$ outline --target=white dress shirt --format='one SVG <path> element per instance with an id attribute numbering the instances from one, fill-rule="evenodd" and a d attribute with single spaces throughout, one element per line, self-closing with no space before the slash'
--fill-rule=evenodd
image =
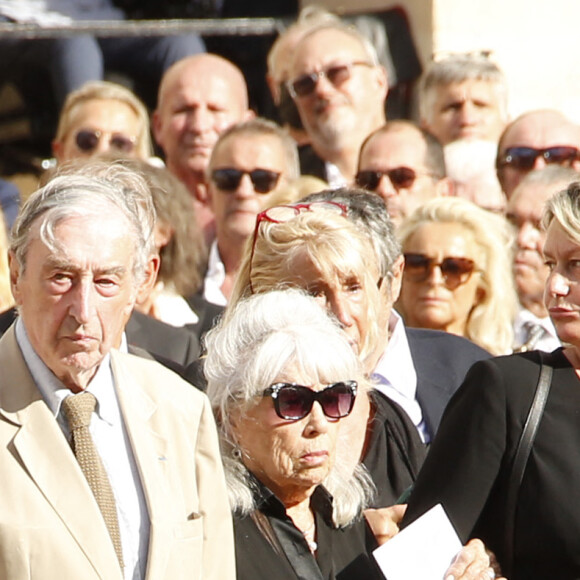
<path id="1" fill-rule="evenodd" d="M 543 333 L 533 347 L 533 349 L 550 352 L 561 346 L 561 342 L 558 337 L 554 326 L 549 316 L 542 318 L 538 318 L 529 310 L 521 308 L 516 317 L 514 323 L 514 344 L 516 350 L 522 346 L 526 341 L 528 337 L 528 330 L 526 327 L 527 324 L 537 324 L 543 329 Z"/>
<path id="2" fill-rule="evenodd" d="M 90 431 L 110 481 L 116 503 L 123 554 L 125 580 L 141 580 L 145 578 L 149 540 L 149 529 L 150 525 L 146 502 L 137 466 L 123 421 L 114 386 L 114 379 L 110 364 L 110 356 L 106 355 L 86 390 L 92 393 L 97 399 L 97 406 L 91 420 Z M 53 414 L 66 437 L 70 441 L 68 423 L 61 410 L 61 401 L 72 393 L 50 370 L 34 350 L 29 340 L 22 320 L 18 317 L 15 328 L 17 341 L 30 372 L 45 402 Z"/>
<path id="3" fill-rule="evenodd" d="M 400 315 L 393 310 L 389 320 L 389 342 L 371 377 L 375 380 L 375 388 L 394 401 L 404 409 L 416 427 L 423 441 L 428 443 L 429 437 L 423 417 L 421 408 L 416 398 L 417 382 L 417 376 L 404 326 Z"/>
<path id="4" fill-rule="evenodd" d="M 227 306 L 227 300 L 221 290 L 226 275 L 225 267 L 220 257 L 216 239 L 211 244 L 209 253 L 208 264 L 208 268 L 204 282 L 204 297 L 207 301 L 220 306 Z"/>

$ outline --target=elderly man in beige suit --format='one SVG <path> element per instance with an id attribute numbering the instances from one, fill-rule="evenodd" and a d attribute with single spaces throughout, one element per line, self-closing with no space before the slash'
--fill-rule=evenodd
<path id="1" fill-rule="evenodd" d="M 147 188 L 137 178 L 134 188 L 122 187 L 104 177 L 60 176 L 31 196 L 23 208 L 14 229 L 10 250 L 11 281 L 20 316 L 0 342 L 0 578 L 9 580 L 36 579 L 48 580 L 235 579 L 232 526 L 213 417 L 205 396 L 159 364 L 114 350 L 138 295 L 151 282 L 155 271 L 150 266 L 154 212 Z M 88 420 L 78 425 L 75 418 L 89 400 Z"/>

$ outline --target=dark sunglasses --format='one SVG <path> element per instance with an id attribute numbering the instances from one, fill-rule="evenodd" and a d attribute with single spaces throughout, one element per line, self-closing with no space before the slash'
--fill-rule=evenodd
<path id="1" fill-rule="evenodd" d="M 404 273 L 407 276 L 414 282 L 423 282 L 427 280 L 433 268 L 439 267 L 447 288 L 452 290 L 467 282 L 475 269 L 475 264 L 473 260 L 461 257 L 446 257 L 439 263 L 434 259 L 423 254 L 411 253 L 404 253 L 405 260 Z"/>
<path id="2" fill-rule="evenodd" d="M 86 130 L 84 129 L 77 132 L 75 138 L 75 143 L 79 150 L 88 153 L 94 151 L 97 147 L 99 143 L 106 133 L 95 130 Z M 116 151 L 128 154 L 134 150 L 136 138 L 130 138 L 120 134 L 112 133 L 109 139 L 109 147 L 116 150 Z"/>
<path id="3" fill-rule="evenodd" d="M 224 168 L 211 171 L 211 176 L 212 180 L 219 189 L 228 192 L 233 192 L 239 187 L 242 177 L 246 174 L 250 177 L 254 190 L 258 193 L 265 194 L 270 192 L 277 186 L 281 173 L 265 169 L 255 169 L 251 171 L 246 171 L 233 168 Z"/>
<path id="4" fill-rule="evenodd" d="M 309 414 L 315 401 L 320 404 L 325 415 L 330 418 L 337 419 L 345 417 L 349 415 L 353 407 L 357 392 L 357 381 L 343 381 L 331 384 L 321 391 L 315 391 L 308 387 L 290 383 L 276 383 L 272 385 L 263 392 L 263 396 L 268 396 L 272 397 L 276 413 L 281 418 L 287 420 L 300 420 Z"/>
<path id="5" fill-rule="evenodd" d="M 379 185 L 380 181 L 383 176 L 387 176 L 396 190 L 412 187 L 416 179 L 420 175 L 434 175 L 430 173 L 420 173 L 408 167 L 398 167 L 392 169 L 383 171 L 373 170 L 364 170 L 357 173 L 355 179 L 358 186 L 369 191 L 375 191 Z"/>
<path id="6" fill-rule="evenodd" d="M 508 166 L 519 170 L 526 171 L 532 170 L 538 157 L 542 157 L 546 164 L 570 165 L 574 161 L 580 159 L 580 152 L 577 148 L 570 146 L 555 146 L 547 148 L 539 149 L 528 147 L 511 147 L 506 149 L 498 159 L 498 167 Z"/>
<path id="7" fill-rule="evenodd" d="M 288 91 L 293 98 L 301 97 L 305 97 L 313 93 L 319 80 L 324 77 L 336 88 L 351 78 L 353 67 L 360 66 L 373 67 L 373 64 L 363 61 L 354 61 L 350 63 L 330 65 L 316 72 L 302 75 L 287 83 Z"/>
<path id="8" fill-rule="evenodd" d="M 309 203 L 298 203 L 291 205 L 284 205 L 274 206 L 263 211 L 257 215 L 256 224 L 254 231 L 250 258 L 249 277 L 249 284 L 251 293 L 254 293 L 252 282 L 252 265 L 254 257 L 256 243 L 261 223 L 265 221 L 277 224 L 286 222 L 290 220 L 304 212 L 310 212 L 329 211 L 333 213 L 342 215 L 343 217 L 347 217 L 347 209 L 345 205 L 336 202 L 330 201 L 316 201 Z"/>

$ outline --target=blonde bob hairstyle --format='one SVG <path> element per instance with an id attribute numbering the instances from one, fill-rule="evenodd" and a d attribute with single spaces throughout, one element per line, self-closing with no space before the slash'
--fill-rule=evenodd
<path id="1" fill-rule="evenodd" d="M 430 222 L 459 224 L 472 233 L 479 255 L 475 257 L 477 266 L 480 271 L 480 300 L 471 310 L 467 323 L 465 337 L 495 355 L 511 353 L 513 345 L 513 321 L 517 312 L 518 303 L 512 272 L 512 251 L 513 232 L 505 217 L 485 210 L 465 199 L 453 197 L 445 197 L 431 200 L 413 212 L 401 225 L 397 232 L 404 251 L 408 238 L 422 225 Z"/>
<path id="2" fill-rule="evenodd" d="M 89 81 L 68 95 L 61 111 L 54 141 L 58 143 L 63 142 L 70 130 L 74 111 L 88 101 L 101 100 L 113 100 L 126 104 L 134 111 L 139 123 L 139 129 L 135 149 L 137 156 L 142 159 L 147 159 L 153 155 L 153 150 L 150 133 L 149 115 L 145 106 L 136 95 L 122 85 L 105 81 Z"/>
<path id="3" fill-rule="evenodd" d="M 239 421 L 249 409 L 256 405 L 262 392 L 275 382 L 299 379 L 310 385 L 352 380 L 358 383 L 358 397 L 366 394 L 370 388 L 359 361 L 343 331 L 319 306 L 313 298 L 296 289 L 287 289 L 252 296 L 236 304 L 228 318 L 223 320 L 205 336 L 207 352 L 204 368 L 208 383 L 207 392 L 216 418 L 232 511 L 239 515 L 246 515 L 256 508 L 252 478 L 244 463 L 244 457 L 251 457 L 252 449 L 239 447 L 237 429 L 248 428 L 248 423 Z M 338 452 L 340 433 L 337 433 L 336 461 L 323 483 L 333 495 L 333 518 L 336 526 L 345 526 L 358 516 L 371 499 L 375 488 L 363 466 L 357 466 L 357 476 L 348 473 L 347 465 L 341 466 L 342 454 Z"/>
<path id="4" fill-rule="evenodd" d="M 296 264 L 299 259 L 308 259 L 320 274 L 320 280 L 338 280 L 340 284 L 359 284 L 368 295 L 367 320 L 371 321 L 362 344 L 358 345 L 360 358 L 364 361 L 371 356 L 380 336 L 377 307 L 380 303 L 379 272 L 376 256 L 367 236 L 359 227 L 344 216 L 331 211 L 304 211 L 288 221 L 277 223 L 264 220 L 259 223 L 255 239 L 251 238 L 247 242 L 230 301 L 230 306 L 253 293 L 260 293 L 291 286 L 289 275 L 294 282 L 300 277 Z M 307 287 L 306 291 L 316 295 L 319 289 Z"/>
<path id="5" fill-rule="evenodd" d="M 573 241 L 580 244 L 580 181 L 575 181 L 569 185 L 566 189 L 560 191 L 551 197 L 546 204 L 542 218 L 542 227 L 547 230 L 552 221 L 555 219 L 562 228 L 567 236 Z"/>

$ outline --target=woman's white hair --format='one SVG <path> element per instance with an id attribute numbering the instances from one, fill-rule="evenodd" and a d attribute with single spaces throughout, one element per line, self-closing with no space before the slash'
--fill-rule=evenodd
<path id="1" fill-rule="evenodd" d="M 230 418 L 234 409 L 242 412 L 256 404 L 256 397 L 282 376 L 288 381 L 288 371 L 293 370 L 317 383 L 327 383 L 343 380 L 356 380 L 359 386 L 359 397 L 369 389 L 370 385 L 364 376 L 359 359 L 353 351 L 345 334 L 313 299 L 295 288 L 259 294 L 240 301 L 228 317 L 206 335 L 205 340 L 207 351 L 204 368 L 208 383 L 207 391 L 217 420 L 232 510 L 243 515 L 255 509 L 249 473 L 243 463 Z M 370 501 L 374 490 L 371 480 L 361 466 L 353 474 L 344 473 L 339 456 L 325 484 L 334 497 L 334 517 L 336 525 L 343 526 L 353 520 Z"/>

